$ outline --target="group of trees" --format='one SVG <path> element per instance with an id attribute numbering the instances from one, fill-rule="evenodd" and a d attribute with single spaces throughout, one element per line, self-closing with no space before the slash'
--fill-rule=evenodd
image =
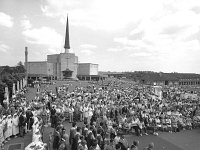
<path id="1" fill-rule="evenodd" d="M 23 62 L 19 62 L 16 66 L 12 67 L 6 66 L 1 66 L 0 69 L 0 103 L 3 103 L 5 91 L 5 87 L 7 86 L 9 91 L 9 97 L 12 97 L 13 84 L 14 82 L 17 87 L 17 81 L 18 81 L 22 80 L 25 76 L 25 69 L 22 63 Z"/>

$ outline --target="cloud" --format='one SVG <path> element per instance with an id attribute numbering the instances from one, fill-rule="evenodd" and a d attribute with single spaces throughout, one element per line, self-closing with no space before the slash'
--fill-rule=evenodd
<path id="1" fill-rule="evenodd" d="M 146 63 L 145 67 L 151 66 L 150 68 L 156 69 L 156 67 L 162 67 L 158 70 L 168 71 L 177 69 L 178 71 L 185 69 L 190 70 L 193 66 L 197 66 L 200 46 L 199 47 L 200 39 L 200 0 L 167 0 L 169 1 L 163 0 L 124 0 L 85 0 L 84 2 L 80 0 L 70 0 L 67 2 L 63 0 L 59 3 L 55 1 L 46 0 L 42 8 L 44 15 L 51 17 L 57 17 L 64 25 L 66 22 L 66 14 L 69 13 L 70 25 L 80 27 L 86 27 L 95 31 L 95 33 L 102 32 L 102 34 L 110 32 L 114 34 L 108 38 L 113 38 L 113 42 L 103 45 L 106 51 L 115 52 L 115 56 L 132 56 L 123 61 L 125 62 L 132 63 L 132 58 L 133 56 L 135 61 L 141 61 L 144 56 L 146 60 L 152 60 L 154 61 L 143 62 L 141 68 Z M 92 47 L 88 46 L 82 46 L 84 52 L 91 55 L 93 51 Z M 179 66 L 188 66 L 188 68 L 184 67 Z M 98 47 L 96 47 L 97 51 Z M 188 64 L 190 64 L 191 68 Z"/>
<path id="2" fill-rule="evenodd" d="M 44 45 L 48 47 L 51 52 L 52 52 L 52 49 L 59 49 L 63 47 L 63 37 L 53 29 L 49 27 L 45 26 L 44 26 L 40 28 L 36 28 L 28 29 L 25 30 L 21 33 L 26 37 L 26 41 L 33 44 Z"/>
<path id="3" fill-rule="evenodd" d="M 126 45 L 130 44 L 131 41 L 126 37 L 115 37 L 113 40 L 113 41 L 121 44 Z"/>
<path id="4" fill-rule="evenodd" d="M 115 37 L 113 40 L 114 42 L 119 44 L 122 48 L 120 49 L 127 50 L 148 50 L 150 51 L 152 49 L 153 45 L 152 41 L 144 40 L 133 39 L 135 40 L 130 39 L 130 37 Z"/>
<path id="5" fill-rule="evenodd" d="M 0 43 L 0 51 L 6 53 L 7 53 L 10 48 L 8 45 L 4 44 L 1 42 Z"/>
<path id="6" fill-rule="evenodd" d="M 92 55 L 94 53 L 89 49 L 85 49 L 81 50 L 81 52 L 82 53 L 88 56 Z"/>
<path id="7" fill-rule="evenodd" d="M 90 44 L 83 44 L 79 46 L 81 47 L 80 48 L 81 50 L 79 51 L 85 55 L 90 56 L 94 53 L 94 49 L 98 48 L 97 47 L 96 45 Z"/>
<path id="8" fill-rule="evenodd" d="M 98 47 L 96 45 L 88 44 L 84 44 L 80 45 L 80 48 L 87 49 L 96 49 Z"/>
<path id="9" fill-rule="evenodd" d="M 0 12 L 0 25 L 11 28 L 13 25 L 14 24 L 13 19 L 12 17 L 2 12 Z"/>
<path id="10" fill-rule="evenodd" d="M 137 52 L 139 53 L 134 53 L 129 56 L 134 57 L 148 57 L 152 55 L 149 53 L 141 52 Z"/>
<path id="11" fill-rule="evenodd" d="M 32 27 L 32 23 L 31 25 L 30 20 L 28 20 L 28 19 L 25 15 L 23 20 L 21 20 L 21 26 L 26 30 L 31 28 Z"/>
<path id="12" fill-rule="evenodd" d="M 108 48 L 107 51 L 114 52 L 119 52 L 123 50 L 122 48 Z"/>
<path id="13" fill-rule="evenodd" d="M 81 4 L 81 1 L 79 0 L 67 0 L 69 1 L 63 0 L 59 0 L 59 2 L 52 0 L 45 0 L 45 2 L 42 6 L 41 4 L 41 11 L 47 16 L 52 17 L 56 17 L 64 15 L 63 14 L 64 12 L 66 16 L 67 11 L 66 13 L 66 8 L 68 8 L 68 9 L 73 7 L 73 8 Z"/>
<path id="14" fill-rule="evenodd" d="M 66 0 L 60 0 L 59 2 L 50 0 L 46 0 L 46 2 L 41 8 L 44 14 L 51 17 L 59 17 L 66 16 L 67 11 L 70 15 L 70 19 L 73 25 L 84 26 L 96 30 L 100 29 L 101 30 L 113 31 L 119 29 L 121 29 L 125 27 L 131 23 L 139 22 L 141 18 L 155 14 L 163 8 L 162 3 L 160 0 L 152 0 L 155 2 L 154 3 L 147 0 L 139 0 L 141 1 L 133 0 L 108 0 L 110 1 L 104 0 L 89 0 L 83 1 L 79 0 L 73 1 L 75 0 L 64 1 Z M 135 19 L 130 19 L 133 18 Z"/>

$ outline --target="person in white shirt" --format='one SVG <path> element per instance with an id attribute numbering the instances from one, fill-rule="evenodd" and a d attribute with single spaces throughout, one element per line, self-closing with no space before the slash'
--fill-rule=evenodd
<path id="1" fill-rule="evenodd" d="M 8 140 L 10 140 L 10 138 L 12 135 L 12 124 L 13 126 L 12 121 L 12 117 L 13 116 L 9 115 L 7 117 L 7 135 L 8 133 L 7 137 L 8 135 Z"/>
<path id="2" fill-rule="evenodd" d="M 19 134 L 19 125 L 18 127 L 19 121 L 19 117 L 16 112 L 13 116 L 12 121 L 13 122 L 12 127 L 12 131 L 14 136 L 17 137 L 16 135 Z"/>
<path id="3" fill-rule="evenodd" d="M 86 106 L 88 105 L 84 106 L 83 110 L 84 118 L 84 122 L 87 122 L 88 120 L 88 106 Z"/>
<path id="4" fill-rule="evenodd" d="M 83 108 L 82 103 L 79 108 L 80 116 L 80 120 L 82 123 L 83 119 Z"/>
<path id="5" fill-rule="evenodd" d="M 73 116 L 74 110 L 73 106 L 70 106 L 69 110 L 70 122 L 69 120 L 70 123 L 73 122 Z"/>
<path id="6" fill-rule="evenodd" d="M 91 118 L 93 115 L 93 108 L 92 110 L 91 105 L 88 110 L 88 123 L 90 123 Z"/>

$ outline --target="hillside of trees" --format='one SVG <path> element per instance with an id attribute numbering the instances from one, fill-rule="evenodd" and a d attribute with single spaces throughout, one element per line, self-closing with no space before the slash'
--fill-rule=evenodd
<path id="1" fill-rule="evenodd" d="M 176 81 L 180 79 L 195 79 L 199 78 L 200 80 L 200 74 L 190 73 L 175 73 L 177 72 L 169 73 L 158 72 L 148 71 L 137 71 L 133 72 L 99 72 L 102 74 L 112 74 L 116 75 L 116 74 L 120 77 L 126 77 L 126 79 L 129 79 L 133 81 L 138 82 L 138 81 L 142 83 L 158 81 L 163 81 L 167 80 L 172 81 Z"/>

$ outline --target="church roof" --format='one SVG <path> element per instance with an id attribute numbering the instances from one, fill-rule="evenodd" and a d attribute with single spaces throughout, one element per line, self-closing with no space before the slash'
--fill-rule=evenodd
<path id="1" fill-rule="evenodd" d="M 65 43 L 64 48 L 66 49 L 70 49 L 70 45 L 69 36 L 69 32 L 68 19 L 68 15 L 67 17 L 66 30 L 65 39 Z"/>

